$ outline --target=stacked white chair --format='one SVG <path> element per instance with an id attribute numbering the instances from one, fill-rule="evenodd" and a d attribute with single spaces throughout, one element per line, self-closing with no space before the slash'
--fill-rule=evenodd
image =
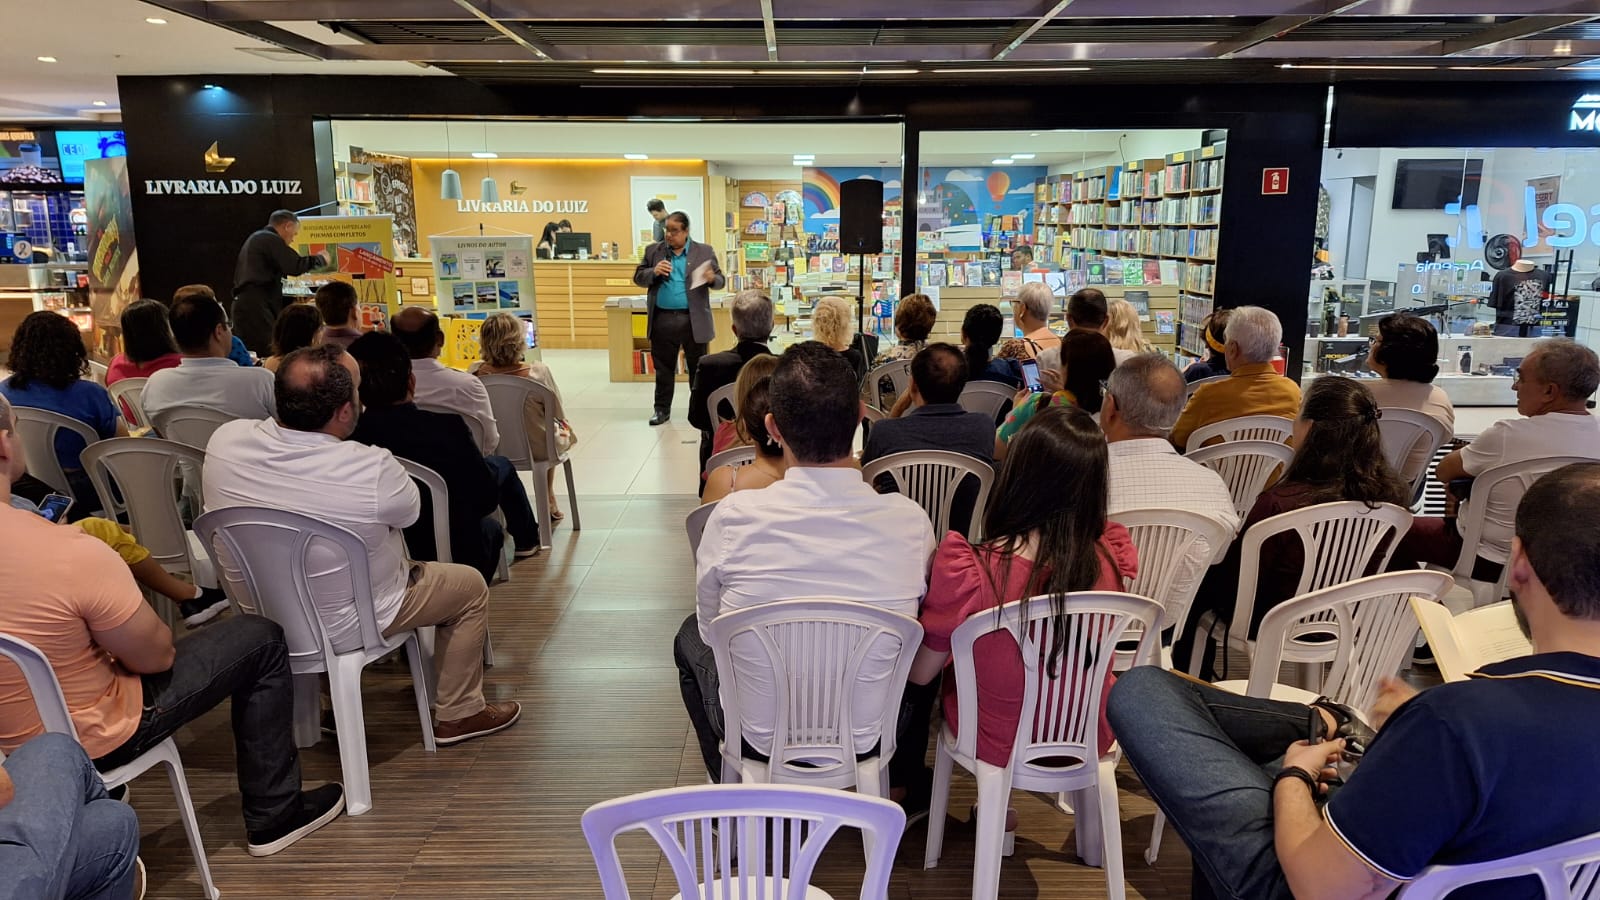
<path id="1" fill-rule="evenodd" d="M 1209 441 L 1218 438 L 1225 442 L 1251 440 L 1285 442 L 1292 436 L 1294 420 L 1286 417 L 1267 415 L 1251 415 L 1232 418 L 1202 426 L 1194 430 L 1188 437 L 1184 451 L 1186 455 L 1203 446 Z"/>
<path id="2" fill-rule="evenodd" d="M 863 479 L 869 484 L 875 483 L 879 476 L 886 475 L 892 480 L 897 491 L 915 501 L 929 516 L 937 539 L 941 539 L 950 527 L 952 506 L 962 482 L 970 477 L 978 480 L 978 486 L 969 526 L 969 537 L 975 544 L 980 539 L 984 510 L 995 476 L 994 469 L 983 461 L 953 451 L 919 450 L 886 455 L 862 467 Z"/>
<path id="3" fill-rule="evenodd" d="M 79 508 L 95 505 L 96 498 L 76 496 L 59 461 L 55 448 L 57 433 L 64 429 L 81 436 L 88 447 L 100 440 L 98 433 L 86 423 L 52 411 L 16 405 L 13 410 L 17 434 L 23 444 L 27 473 L 47 485 L 54 491 L 72 497 Z"/>
<path id="4" fill-rule="evenodd" d="M 1225 556 L 1234 536 L 1232 531 L 1212 519 L 1188 510 L 1164 508 L 1124 510 L 1110 517 L 1127 529 L 1138 553 L 1138 576 L 1124 581 L 1125 592 L 1149 598 L 1163 605 L 1165 626 L 1182 635 L 1193 602 L 1207 567 L 1190 572 L 1189 556 L 1203 546 L 1209 554 L 1209 564 L 1215 564 Z M 1132 654 L 1119 649 L 1116 670 L 1125 670 L 1133 664 Z M 1161 647 L 1163 667 L 1172 668 L 1170 646 Z M 1124 646 L 1139 636 L 1135 629 L 1121 639 Z"/>
<path id="5" fill-rule="evenodd" d="M 1192 450 L 1186 454 L 1187 458 L 1216 472 L 1228 488 L 1237 515 L 1242 519 L 1246 517 L 1261 493 L 1275 477 L 1281 477 L 1293 457 L 1293 449 L 1281 442 L 1252 440 L 1237 440 Z"/>
<path id="6" fill-rule="evenodd" d="M 530 472 L 535 492 L 535 511 L 539 518 L 541 540 L 546 548 L 551 546 L 550 487 L 547 473 L 558 466 L 564 470 L 573 531 L 582 530 L 570 451 L 560 451 L 557 439 L 557 399 L 555 393 L 532 379 L 509 375 L 490 375 L 482 377 L 501 438 L 496 452 L 510 460 L 516 469 Z M 524 412 L 530 400 L 539 402 L 543 411 L 543 459 L 536 459 L 532 449 L 533 434 L 528 434 Z"/>
<path id="7" fill-rule="evenodd" d="M 165 410 L 151 416 L 151 423 L 157 434 L 164 438 L 186 444 L 197 449 L 204 450 L 214 432 L 223 425 L 235 420 L 233 415 L 202 407 L 178 407 Z"/>

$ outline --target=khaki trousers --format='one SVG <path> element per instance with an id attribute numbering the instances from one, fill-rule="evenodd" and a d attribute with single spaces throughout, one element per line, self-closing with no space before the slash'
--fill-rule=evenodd
<path id="1" fill-rule="evenodd" d="M 427 562 L 412 564 L 408 586 L 395 619 L 385 631 L 384 636 L 425 626 L 437 626 L 434 654 L 437 689 L 435 710 L 438 721 L 447 722 L 475 715 L 484 708 L 482 655 L 487 629 L 488 586 L 477 569 L 465 565 Z"/>

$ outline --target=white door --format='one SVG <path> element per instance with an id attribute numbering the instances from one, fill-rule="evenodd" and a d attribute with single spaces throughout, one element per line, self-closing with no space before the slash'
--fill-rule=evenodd
<path id="1" fill-rule="evenodd" d="M 653 218 L 646 209 L 646 204 L 653 199 L 661 199 L 668 212 L 681 211 L 687 214 L 691 222 L 690 237 L 696 241 L 704 241 L 707 227 L 705 222 L 704 179 L 695 177 L 631 177 L 631 186 L 633 257 L 638 258 L 644 247 L 653 242 Z"/>

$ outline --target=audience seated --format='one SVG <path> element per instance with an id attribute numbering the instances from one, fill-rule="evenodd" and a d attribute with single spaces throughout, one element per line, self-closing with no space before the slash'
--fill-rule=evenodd
<path id="1" fill-rule="evenodd" d="M 481 428 L 480 452 L 486 456 L 493 454 L 499 443 L 499 433 L 487 392 L 480 380 L 471 374 L 447 367 L 437 360 L 444 347 L 444 334 L 437 314 L 420 307 L 408 306 L 397 313 L 390 321 L 391 333 L 400 339 L 410 355 L 415 383 L 414 400 L 419 405 L 432 408 L 453 410 L 463 417 L 475 420 Z"/>
<path id="2" fill-rule="evenodd" d="M 936 545 L 926 514 L 912 501 L 899 495 L 879 495 L 862 480 L 852 453 L 853 438 L 862 416 L 854 371 L 842 356 L 819 342 L 807 341 L 787 349 L 771 378 L 768 431 L 782 446 L 787 469 L 784 479 L 765 489 L 738 491 L 722 499 L 707 521 L 697 560 L 697 612 L 686 619 L 673 644 L 682 695 L 712 781 L 721 780 L 719 742 L 724 732 L 715 661 L 708 643 L 710 622 L 721 613 L 786 599 L 826 597 L 855 600 L 914 616 L 926 586 L 927 563 Z M 757 718 L 745 723 L 746 754 L 766 754 L 771 748 L 770 691 L 754 673 L 743 682 L 751 697 L 745 708 Z M 862 709 L 882 709 L 883 696 L 864 690 L 856 698 Z M 875 738 L 869 726 L 858 731 L 858 751 L 869 751 Z M 735 653 L 747 665 L 757 656 L 736 648 Z M 875 660 L 886 674 L 890 661 Z"/>
<path id="3" fill-rule="evenodd" d="M 1100 414 L 1102 400 L 1101 384 L 1117 367 L 1109 341 L 1097 331 L 1071 328 L 1058 347 L 1045 350 L 1046 354 L 1059 350 L 1060 364 L 1052 368 L 1059 372 L 1060 386 L 1052 391 L 1030 392 L 1025 388 L 1017 394 L 1012 410 L 996 432 L 995 459 L 1004 459 L 1006 446 L 1039 408 L 1060 406 L 1076 406 L 1094 415 Z M 1055 361 L 1041 353 L 1041 382 L 1043 386 L 1047 360 Z"/>
<path id="4" fill-rule="evenodd" d="M 1036 411 L 1042 408 L 1057 405 L 1076 405 L 1076 400 L 1063 387 L 1064 373 L 1059 346 L 1043 350 L 1036 358 L 1039 370 L 1040 390 L 1034 391 L 1024 385 L 1014 397 L 1012 408 L 996 431 L 994 457 L 997 462 L 1004 459 L 1007 444 Z"/>
<path id="5" fill-rule="evenodd" d="M 1178 455 L 1166 437 L 1184 406 L 1186 385 L 1177 369 L 1159 352 L 1134 355 L 1116 368 L 1108 380 L 1100 423 L 1109 446 L 1109 485 L 1108 514 L 1114 519 L 1124 511 L 1144 509 L 1178 509 L 1204 516 L 1234 534 L 1241 526 L 1227 486 L 1215 471 Z M 1204 573 L 1220 549 L 1199 542 L 1185 562 L 1184 570 L 1172 587 L 1182 592 Z"/>
<path id="6" fill-rule="evenodd" d="M 428 625 L 438 626 L 434 660 L 437 676 L 435 736 L 440 745 L 452 745 L 502 730 L 516 722 L 522 709 L 517 702 L 484 703 L 482 651 L 487 627 L 488 587 L 479 572 L 467 565 L 407 561 L 401 531 L 420 516 L 420 494 L 412 480 L 389 451 L 349 440 L 359 416 L 359 372 L 355 360 L 337 346 L 305 348 L 288 355 L 275 378 L 279 419 L 229 422 L 217 430 L 208 446 L 203 479 L 207 510 L 246 506 L 288 510 L 342 526 L 356 533 L 367 546 L 376 620 L 386 636 Z M 350 649 L 360 641 L 347 575 L 332 575 L 314 600 L 336 650 Z M 287 717 L 282 727 L 284 741 L 290 740 Z"/>
<path id="7" fill-rule="evenodd" d="M 735 398 L 739 413 L 734 425 L 739 444 L 753 446 L 756 452 L 754 461 L 745 466 L 723 465 L 708 473 L 704 481 L 702 503 L 712 503 L 735 491 L 763 488 L 782 479 L 787 468 L 782 448 L 767 429 L 766 420 L 770 408 L 770 378 L 779 358 L 769 353 L 754 358 L 741 369 L 735 382 Z"/>
<path id="8" fill-rule="evenodd" d="M 493 514 L 502 501 L 495 471 L 481 456 L 464 421 L 458 415 L 420 410 L 412 400 L 411 362 L 403 346 L 392 335 L 372 331 L 351 344 L 348 352 L 360 365 L 359 395 L 364 408 L 350 440 L 386 449 L 398 457 L 429 467 L 443 478 L 448 489 L 451 561 L 477 569 L 487 583 L 492 581 L 503 551 L 505 531 Z M 432 526 L 432 504 L 437 498 L 427 497 L 418 519 L 403 531 L 410 559 L 427 562 L 439 559 Z M 529 528 L 533 515 L 520 480 L 512 477 L 513 490 L 507 522 L 516 519 L 522 529 Z M 537 546 L 537 525 L 532 525 L 533 546 Z"/>
<path id="9" fill-rule="evenodd" d="M 1227 321 L 1224 353 L 1230 376 L 1227 380 L 1201 386 L 1190 398 L 1171 435 L 1171 440 L 1180 451 L 1184 450 L 1189 435 L 1202 426 L 1237 417 L 1263 415 L 1293 418 L 1299 409 L 1302 389 L 1295 381 L 1277 373 L 1271 363 L 1282 340 L 1281 324 L 1275 314 L 1261 307 L 1244 306 L 1232 309 Z"/>
<path id="10" fill-rule="evenodd" d="M 1115 360 L 1118 366 L 1135 355 L 1152 352 L 1156 349 L 1145 336 L 1138 312 L 1130 302 L 1122 298 L 1108 299 L 1106 324 L 1103 330 L 1113 349 Z"/>
<path id="11" fill-rule="evenodd" d="M 1030 282 L 1023 284 L 1017 296 L 1010 301 L 1014 327 L 1022 333 L 1022 337 L 1006 339 L 997 355 L 1005 359 L 1026 360 L 1037 358 L 1042 351 L 1059 347 L 1063 339 L 1048 328 L 1050 314 L 1055 305 L 1055 299 L 1050 287 L 1042 282 Z"/>
<path id="12" fill-rule="evenodd" d="M 898 340 L 896 344 L 881 351 L 871 363 L 874 367 L 898 360 L 909 360 L 926 345 L 927 339 L 937 321 L 938 311 L 929 297 L 919 292 L 902 296 L 895 308 L 894 327 Z"/>
<path id="13" fill-rule="evenodd" d="M 1539 341 L 1523 361 L 1513 385 L 1521 418 L 1503 419 L 1489 426 L 1470 444 L 1445 456 L 1437 466 L 1435 477 L 1447 487 L 1459 479 L 1473 478 L 1496 466 L 1542 457 L 1567 456 L 1600 459 L 1600 422 L 1587 410 L 1586 401 L 1600 386 L 1600 360 L 1594 350 L 1564 337 Z M 1453 567 L 1462 550 L 1462 539 L 1454 518 L 1418 517 L 1396 551 L 1393 562 L 1394 568 L 1411 568 L 1421 562 Z M 1510 549 L 1513 510 L 1499 497 L 1489 500 L 1474 577 L 1491 582 L 1497 580 Z"/>
<path id="14" fill-rule="evenodd" d="M 1124 579 L 1137 576 L 1138 554 L 1125 528 L 1107 520 L 1107 454 L 1105 438 L 1088 413 L 1070 406 L 1042 410 L 1020 434 L 1001 471 L 985 515 L 983 542 L 975 547 L 955 532 L 944 534 L 933 561 L 928 590 L 920 615 L 925 634 L 909 677 L 913 685 L 927 685 L 937 680 L 951 658 L 951 635 L 970 617 L 1014 601 L 1047 595 L 1059 623 L 1065 592 L 1093 590 L 1122 591 Z M 1025 685 L 1024 665 L 1012 635 L 1000 632 L 980 638 L 974 647 L 980 717 L 977 723 L 958 723 L 955 677 L 943 678 L 942 709 L 950 728 L 977 727 L 977 756 L 981 762 L 1000 767 L 1008 765 L 1017 733 Z M 927 719 L 906 723 L 907 742 L 896 752 L 897 762 L 905 753 L 919 766 L 926 751 Z M 1104 755 L 1114 741 L 1101 710 L 1097 753 Z M 1040 702 L 1041 710 L 1071 703 L 1065 695 L 1053 703 Z"/>
<path id="15" fill-rule="evenodd" d="M 525 320 L 511 313 L 501 312 L 489 316 L 480 328 L 479 339 L 482 363 L 475 371 L 476 376 L 509 375 L 529 379 L 548 389 L 555 397 L 556 442 L 558 450 L 564 452 L 577 442 L 577 435 L 568 422 L 562 403 L 561 392 L 548 365 L 540 361 L 526 360 L 527 340 Z M 534 461 L 546 461 L 546 440 L 543 402 L 529 395 L 524 405 L 524 427 L 530 442 L 529 452 Z M 565 518 L 558 507 L 554 485 L 556 471 L 553 466 L 546 473 L 549 513 L 553 525 Z"/>
<path id="16" fill-rule="evenodd" d="M 0 765 L 0 874 L 0 900 L 41 900 L 47 898 L 118 900 L 144 897 L 144 869 L 137 856 L 140 845 L 139 822 L 131 806 L 111 798 L 83 748 L 67 734 L 42 734 L 21 745 Z"/>
<path id="17" fill-rule="evenodd" d="M 243 419 L 256 420 L 271 418 L 274 413 L 273 374 L 258 367 L 241 367 L 229 358 L 234 338 L 223 306 L 207 292 L 183 292 L 174 300 L 170 315 L 171 329 L 184 358 L 177 367 L 153 373 L 140 399 L 147 415 L 156 418 L 166 411 L 183 407 L 200 407 Z"/>
<path id="18" fill-rule="evenodd" d="M 700 360 L 689 400 L 688 421 L 701 432 L 699 465 L 702 469 L 712 453 L 716 432 L 722 424 L 735 421 L 734 408 L 725 402 L 719 407 L 715 422 L 707 409 L 707 401 L 712 393 L 735 382 L 744 364 L 757 356 L 772 355 L 768 345 L 774 326 L 774 312 L 772 302 L 763 289 L 748 289 L 736 294 L 729 306 L 732 329 L 737 342 L 733 348 L 704 356 Z"/>
<path id="19" fill-rule="evenodd" d="M 1217 309 L 1205 317 L 1202 326 L 1202 335 L 1209 352 L 1207 357 L 1188 366 L 1184 372 L 1185 381 L 1190 383 L 1207 378 L 1230 374 L 1225 349 L 1226 343 L 1225 330 L 1232 309 Z"/>
<path id="20" fill-rule="evenodd" d="M 1022 387 L 1023 381 L 1020 365 L 1015 360 L 996 357 L 991 355 L 1000 338 L 1003 327 L 1003 318 L 999 309 L 992 304 L 979 303 L 968 309 L 961 327 L 961 338 L 970 380 L 999 382 L 1014 389 Z"/>
<path id="21" fill-rule="evenodd" d="M 1108 323 L 1108 300 L 1099 288 L 1087 287 L 1078 290 L 1068 298 L 1066 310 L 1066 318 L 1070 330 L 1079 331 L 1090 331 L 1104 334 Z"/>
<path id="22" fill-rule="evenodd" d="M 1312 706 L 1236 695 L 1150 666 L 1125 672 L 1111 693 L 1109 717 L 1132 767 L 1188 845 L 1195 859 L 1194 896 L 1273 898 L 1386 897 L 1430 865 L 1467 865 L 1516 855 L 1600 831 L 1600 805 L 1573 778 L 1600 738 L 1600 463 L 1570 465 L 1537 481 L 1516 511 L 1508 586 L 1534 648 L 1534 654 L 1484 666 L 1477 677 L 1416 691 L 1395 679 L 1388 682 L 1369 714 L 1375 735 L 1341 706 L 1322 700 Z M 1538 883 L 1525 878 L 1452 893 L 1451 897 L 1545 897 Z M 1359 762 L 1338 787 L 1333 761 Z"/>
<path id="23" fill-rule="evenodd" d="M 295 350 L 319 344 L 323 327 L 321 315 L 316 306 L 306 303 L 292 303 L 285 306 L 274 323 L 271 347 L 272 355 L 261 360 L 262 368 L 275 373 L 283 358 Z"/>
<path id="24" fill-rule="evenodd" d="M 158 371 L 179 366 L 181 358 L 169 324 L 167 307 L 158 301 L 139 298 L 124 308 L 119 319 L 123 348 L 110 362 L 106 376 L 106 387 L 126 378 L 146 378 Z"/>
<path id="25" fill-rule="evenodd" d="M 0 512 L 0 631 L 31 643 L 45 654 L 56 674 L 81 744 L 101 770 L 124 765 L 168 738 L 177 730 L 231 697 L 233 732 L 249 854 L 259 856 L 275 854 L 337 816 L 344 806 L 343 790 L 335 783 L 303 793 L 292 727 L 293 686 L 283 634 L 277 624 L 256 616 L 235 615 L 177 641 L 143 597 L 125 565 L 111 548 L 77 528 L 62 528 L 34 514 L 5 505 Z M 15 667 L 0 665 L 0 750 L 8 753 L 43 732 L 34 700 Z M 10 413 L 0 413 L 0 487 L 8 491 L 26 464 Z"/>
<path id="26" fill-rule="evenodd" d="M 1201 612 L 1216 612 L 1218 620 L 1231 626 L 1240 575 L 1242 534 L 1253 525 L 1272 516 L 1318 504 L 1343 501 L 1359 501 L 1373 507 L 1383 503 L 1409 506 L 1409 488 L 1382 455 L 1377 402 L 1359 380 L 1344 378 L 1318 378 L 1306 391 L 1303 408 L 1294 424 L 1295 453 L 1281 479 L 1261 494 L 1244 520 L 1240 533 L 1224 560 L 1211 568 L 1204 577 L 1190 615 L 1188 632 L 1174 645 L 1174 660 L 1186 662 Z M 1253 638 L 1263 616 L 1273 607 L 1293 596 L 1306 563 L 1300 538 L 1291 532 L 1268 540 L 1262 547 L 1252 620 L 1245 625 Z M 1233 325 L 1241 321 L 1236 310 Z"/>
<path id="27" fill-rule="evenodd" d="M 13 374 L 0 384 L 0 394 L 14 406 L 42 409 L 66 416 L 88 425 L 101 439 L 127 435 L 126 427 L 105 388 L 88 379 L 88 354 L 77 326 L 68 318 L 54 311 L 38 310 L 25 317 L 13 333 L 8 364 Z M 98 508 L 97 494 L 79 458 L 86 445 L 84 438 L 63 428 L 55 435 L 55 454 L 77 501 L 68 513 L 73 522 L 90 514 Z M 37 503 L 56 489 L 24 474 L 11 490 Z"/>
<path id="28" fill-rule="evenodd" d="M 865 375 L 867 368 L 865 356 L 855 341 L 855 312 L 853 304 L 835 296 L 825 296 L 818 299 L 813 306 L 812 317 L 814 339 L 841 353 L 849 361 L 859 380 Z"/>
<path id="29" fill-rule="evenodd" d="M 969 378 L 966 357 L 959 348 L 947 343 L 932 343 L 913 357 L 911 368 L 912 380 L 905 398 L 897 406 L 897 413 L 904 405 L 905 413 L 872 424 L 861 458 L 864 465 L 886 455 L 915 450 L 946 450 L 964 454 L 987 464 L 993 464 L 994 420 L 987 414 L 967 411 L 957 402 Z"/>
<path id="30" fill-rule="evenodd" d="M 313 301 L 322 318 L 323 326 L 321 342 L 335 344 L 346 348 L 364 333 L 358 326 L 357 306 L 358 298 L 354 285 L 346 281 L 334 280 L 321 285 L 315 293 Z"/>
<path id="31" fill-rule="evenodd" d="M 239 336 L 233 333 L 227 357 L 239 366 L 248 368 L 258 365 L 258 361 Z M 181 302 L 198 297 L 208 298 L 214 302 L 218 299 L 210 286 L 203 284 L 192 284 L 180 288 L 175 292 L 172 302 L 174 308 Z"/>
<path id="32" fill-rule="evenodd" d="M 1433 382 L 1439 371 L 1436 361 L 1439 355 L 1438 338 L 1433 325 L 1426 318 L 1404 314 L 1393 314 L 1381 318 L 1378 323 L 1379 333 L 1372 343 L 1367 361 L 1368 366 L 1382 377 L 1364 382 L 1381 408 L 1398 408 L 1414 410 L 1428 415 L 1445 425 L 1447 435 L 1454 436 L 1454 408 L 1448 395 Z M 1408 458 L 1401 474 L 1409 481 L 1412 476 L 1425 470 L 1433 455 L 1432 446 L 1417 446 Z"/>

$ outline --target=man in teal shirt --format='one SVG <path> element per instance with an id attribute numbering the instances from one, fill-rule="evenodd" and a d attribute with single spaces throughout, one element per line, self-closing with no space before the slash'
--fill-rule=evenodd
<path id="1" fill-rule="evenodd" d="M 722 288 L 726 282 L 718 264 L 716 252 L 710 246 L 690 240 L 688 215 L 676 210 L 663 219 L 665 239 L 648 246 L 634 276 L 634 283 L 649 290 L 648 327 L 656 384 L 651 426 L 669 421 L 678 359 L 681 351 L 691 385 L 714 332 L 710 308 L 710 290 Z"/>

